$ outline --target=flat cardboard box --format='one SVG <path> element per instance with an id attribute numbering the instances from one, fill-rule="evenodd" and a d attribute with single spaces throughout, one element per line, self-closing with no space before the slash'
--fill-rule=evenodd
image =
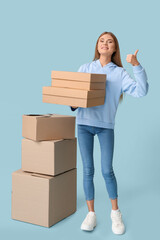
<path id="1" fill-rule="evenodd" d="M 61 71 L 55 71 L 55 70 L 51 72 L 51 78 L 54 79 L 58 79 L 65 80 L 67 79 L 71 81 L 75 81 L 90 82 L 105 82 L 106 80 L 106 74 L 92 73 L 77 72 Z"/>
<path id="2" fill-rule="evenodd" d="M 65 139 L 71 139 L 75 138 L 75 118 L 74 116 L 55 114 L 44 114 L 42 115 L 30 114 L 28 115 L 23 115 L 22 118 L 22 137 L 30 139 L 36 141 L 52 140 Z"/>
<path id="3" fill-rule="evenodd" d="M 74 213 L 77 208 L 77 182 L 76 178 L 77 174 L 77 170 L 76 168 L 63 173 L 56 176 L 42 175 L 33 173 L 25 172 L 20 169 L 12 173 L 12 200 L 11 215 L 12 219 L 13 219 L 30 223 L 46 227 L 49 227 Z"/>
<path id="4" fill-rule="evenodd" d="M 51 82 L 51 86 L 56 87 L 60 87 L 73 89 L 90 90 L 101 90 L 105 89 L 106 84 L 106 80 L 105 82 L 86 82 L 78 81 L 64 80 L 56 79 L 52 79 Z"/>
<path id="5" fill-rule="evenodd" d="M 77 144 L 77 138 L 71 139 L 52 140 L 48 141 L 42 141 L 38 142 L 28 139 L 24 138 L 23 140 L 22 138 L 21 153 L 21 157 L 22 169 L 23 171 L 34 172 L 42 174 L 53 175 L 53 176 L 64 172 L 74 168 L 76 168 L 76 164 Z"/>
<path id="6" fill-rule="evenodd" d="M 42 88 L 42 94 L 47 95 L 51 95 L 65 97 L 81 98 L 83 99 L 98 98 L 105 97 L 105 89 L 101 90 L 85 90 L 75 89 L 63 88 L 48 86 L 46 86 Z"/>
<path id="7" fill-rule="evenodd" d="M 59 104 L 63 105 L 74 106 L 81 107 L 85 108 L 90 107 L 101 105 L 103 105 L 105 101 L 105 97 L 97 98 L 84 99 L 80 98 L 67 97 L 55 96 L 42 94 L 42 101 L 45 103 Z"/>

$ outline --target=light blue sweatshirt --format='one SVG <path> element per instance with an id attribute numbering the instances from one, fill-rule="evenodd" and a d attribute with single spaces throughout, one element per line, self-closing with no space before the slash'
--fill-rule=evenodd
<path id="1" fill-rule="evenodd" d="M 77 72 L 93 73 L 106 74 L 106 92 L 104 105 L 102 105 L 86 108 L 78 107 L 76 111 L 77 112 L 76 119 L 76 124 L 80 124 L 93 126 L 105 128 L 109 128 L 114 129 L 115 122 L 115 118 L 120 96 L 123 92 L 137 98 L 142 97 L 146 95 L 148 91 L 149 85 L 147 81 L 147 76 L 144 68 L 140 64 L 137 66 L 133 66 L 133 71 L 136 81 L 131 77 L 123 67 L 118 67 L 115 63 L 111 62 L 102 67 L 101 63 L 100 63 L 99 59 L 85 64 L 81 65 Z M 72 112 L 76 109 L 71 108 Z"/>

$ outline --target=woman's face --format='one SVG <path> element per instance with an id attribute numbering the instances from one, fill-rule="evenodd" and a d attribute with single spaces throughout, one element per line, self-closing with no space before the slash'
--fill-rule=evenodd
<path id="1" fill-rule="evenodd" d="M 111 35 L 107 34 L 103 34 L 105 35 L 101 36 L 98 42 L 98 52 L 103 55 L 109 56 L 113 56 L 112 55 L 116 50 L 115 48 L 115 44 L 114 40 Z"/>

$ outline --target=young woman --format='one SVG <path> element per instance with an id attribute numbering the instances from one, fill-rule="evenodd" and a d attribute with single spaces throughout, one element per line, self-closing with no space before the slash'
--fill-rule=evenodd
<path id="1" fill-rule="evenodd" d="M 78 140 L 83 166 L 83 184 L 86 202 L 88 207 L 88 213 L 81 225 L 81 229 L 84 230 L 92 231 L 96 225 L 96 216 L 94 208 L 94 185 L 93 181 L 94 173 L 93 148 L 94 142 L 94 136 L 97 134 L 100 143 L 101 155 L 101 168 L 105 183 L 112 206 L 111 215 L 110 215 L 112 222 L 112 231 L 116 234 L 123 234 L 125 231 L 125 227 L 122 218 L 122 214 L 119 208 L 117 198 L 118 198 L 116 178 L 112 166 L 114 146 L 114 133 L 115 117 L 119 101 L 122 101 L 124 92 L 134 97 L 142 97 L 147 94 L 149 85 L 147 81 L 147 76 L 145 70 L 137 60 L 137 54 L 138 50 L 136 50 L 134 54 L 129 54 L 126 59 L 133 67 L 133 71 L 136 81 L 130 77 L 130 76 L 123 67 L 121 62 L 119 45 L 116 36 L 110 32 L 103 32 L 97 39 L 95 50 L 95 55 L 93 61 L 80 66 L 77 72 L 96 73 L 106 74 L 107 77 L 106 82 L 106 93 L 104 105 L 94 106 L 95 107 L 84 108 L 73 106 L 71 108 L 72 112 L 78 109 L 76 118 L 78 133 Z"/>

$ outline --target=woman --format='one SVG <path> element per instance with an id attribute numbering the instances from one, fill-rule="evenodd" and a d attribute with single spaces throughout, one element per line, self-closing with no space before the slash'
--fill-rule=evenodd
<path id="1" fill-rule="evenodd" d="M 136 50 L 134 54 L 129 54 L 126 59 L 133 67 L 133 71 L 136 81 L 130 77 L 130 76 L 122 66 L 118 41 L 114 34 L 110 32 L 103 32 L 97 40 L 94 58 L 92 62 L 81 65 L 78 72 L 97 73 L 106 74 L 107 77 L 106 82 L 106 93 L 104 105 L 96 106 L 87 108 L 83 108 L 72 106 L 71 111 L 78 109 L 76 119 L 78 131 L 78 139 L 81 156 L 83 164 L 83 184 L 85 196 L 89 212 L 81 225 L 81 229 L 90 231 L 93 230 L 96 225 L 96 216 L 94 208 L 94 185 L 93 181 L 94 173 L 93 148 L 94 142 L 94 136 L 97 134 L 100 143 L 101 153 L 101 167 L 106 187 L 112 206 L 111 215 L 110 215 L 112 222 L 112 231 L 116 234 L 123 234 L 125 231 L 125 227 L 122 219 L 122 215 L 118 205 L 117 181 L 113 170 L 112 163 L 114 147 L 114 133 L 115 117 L 119 101 L 122 101 L 124 92 L 134 97 L 142 97 L 147 94 L 149 85 L 147 81 L 147 76 L 145 71 L 137 59 L 137 54 L 138 50 Z"/>

